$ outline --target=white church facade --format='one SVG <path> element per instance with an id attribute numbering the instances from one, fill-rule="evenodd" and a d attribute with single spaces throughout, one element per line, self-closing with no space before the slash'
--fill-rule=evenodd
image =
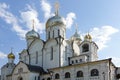
<path id="1" fill-rule="evenodd" d="M 55 14 L 55 15 L 47 20 L 46 25 L 46 40 L 41 39 L 39 33 L 34 30 L 34 28 L 30 31 L 26 33 L 26 36 L 27 48 L 23 50 L 23 51 L 19 53 L 19 61 L 15 66 L 14 61 L 15 57 L 13 53 L 11 52 L 8 56 L 8 63 L 5 64 L 1 69 L 1 80 L 119 80 L 120 76 L 120 68 L 115 66 L 112 62 L 111 59 L 112 58 L 102 60 L 98 60 L 98 57 L 97 52 L 98 48 L 97 44 L 93 41 L 92 42 L 92 37 L 89 33 L 84 36 L 84 40 L 81 39 L 79 35 L 77 29 L 73 36 L 69 39 L 66 39 L 66 26 L 65 19 L 61 16 L 58 13 L 58 9 L 56 9 Z"/>

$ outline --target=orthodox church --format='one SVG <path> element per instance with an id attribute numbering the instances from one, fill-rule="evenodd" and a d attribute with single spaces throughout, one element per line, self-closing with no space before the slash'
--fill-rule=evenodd
<path id="1" fill-rule="evenodd" d="M 23 50 L 23 51 L 19 53 L 19 61 L 16 65 L 14 62 L 15 57 L 12 51 L 9 55 L 8 53 L 8 61 L 1 69 L 1 80 L 120 80 L 120 68 L 115 66 L 112 62 L 110 57 L 109 59 L 98 60 L 98 56 L 97 53 L 98 47 L 96 43 L 92 40 L 92 36 L 90 34 L 86 34 L 84 37 L 84 40 L 81 39 L 79 35 L 77 29 L 76 31 L 70 39 L 66 39 L 66 25 L 64 17 L 60 16 L 60 14 L 58 12 L 58 4 L 56 4 L 56 8 L 55 15 L 48 19 L 46 23 L 46 40 L 41 39 L 39 33 L 34 30 L 34 28 L 26 33 L 26 38 L 27 48 Z"/>

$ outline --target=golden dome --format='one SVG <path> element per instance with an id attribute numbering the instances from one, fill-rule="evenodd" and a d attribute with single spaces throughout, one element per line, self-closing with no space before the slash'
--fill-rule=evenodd
<path id="1" fill-rule="evenodd" d="M 11 59 L 15 59 L 15 55 L 11 52 L 12 53 L 8 54 L 8 58 Z"/>
<path id="2" fill-rule="evenodd" d="M 85 35 L 84 39 L 86 40 L 90 40 L 91 41 L 92 40 L 92 36 L 90 34 L 86 34 L 88 35 Z"/>

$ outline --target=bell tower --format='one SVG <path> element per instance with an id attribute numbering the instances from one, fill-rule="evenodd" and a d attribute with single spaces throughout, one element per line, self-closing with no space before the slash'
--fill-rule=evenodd
<path id="1" fill-rule="evenodd" d="M 81 44 L 80 49 L 81 52 L 79 53 L 87 55 L 87 61 L 94 61 L 98 60 L 98 57 L 97 52 L 98 48 L 97 44 L 93 41 L 92 42 L 92 37 L 89 33 L 85 35 L 84 40 Z"/>

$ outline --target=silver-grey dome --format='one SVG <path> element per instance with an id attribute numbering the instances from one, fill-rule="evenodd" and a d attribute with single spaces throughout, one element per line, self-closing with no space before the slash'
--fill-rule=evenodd
<path id="1" fill-rule="evenodd" d="M 27 39 L 32 38 L 40 38 L 39 34 L 33 29 L 32 30 L 27 32 L 26 35 L 26 37 Z"/>
<path id="2" fill-rule="evenodd" d="M 80 40 L 81 42 L 82 38 L 81 40 L 80 36 L 77 31 L 76 31 L 74 35 L 72 37 L 77 40 Z"/>
<path id="3" fill-rule="evenodd" d="M 53 27 L 57 25 L 66 25 L 65 20 L 64 18 L 58 15 L 56 15 L 48 19 L 48 21 L 46 23 L 46 29 L 49 27 Z"/>

